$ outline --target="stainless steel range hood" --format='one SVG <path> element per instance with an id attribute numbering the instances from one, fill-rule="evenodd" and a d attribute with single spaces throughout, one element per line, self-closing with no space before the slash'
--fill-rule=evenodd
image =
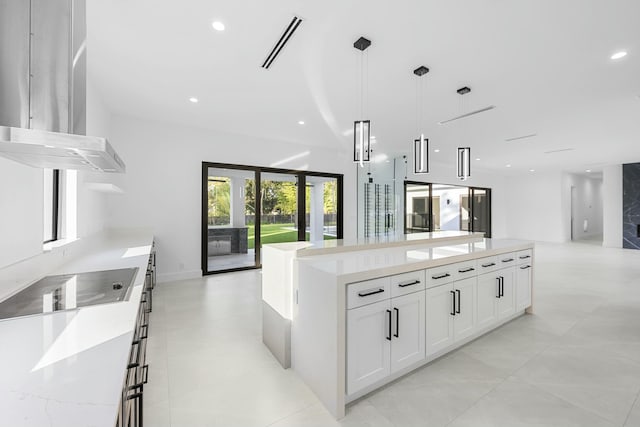
<path id="1" fill-rule="evenodd" d="M 125 172 L 125 165 L 105 138 L 85 136 L 86 122 L 86 7 L 85 0 L 0 0 L 0 156 L 39 168 L 70 169 L 107 172 Z"/>

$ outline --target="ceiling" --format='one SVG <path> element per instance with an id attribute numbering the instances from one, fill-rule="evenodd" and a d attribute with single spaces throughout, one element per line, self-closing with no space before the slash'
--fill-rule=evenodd
<path id="1" fill-rule="evenodd" d="M 422 64 L 432 70 L 424 77 L 422 127 L 431 144 L 434 163 L 454 163 L 456 146 L 471 146 L 474 167 L 511 173 L 548 170 L 597 171 L 607 164 L 640 162 L 640 3 L 636 0 L 518 0 L 407 0 L 400 2 L 376 0 L 325 0 L 321 1 L 267 0 L 186 0 L 179 2 L 143 0 L 90 1 L 88 6 L 89 76 L 113 113 L 335 149 L 351 150 L 353 121 L 362 118 L 371 120 L 376 152 L 394 156 L 407 152 L 419 133 L 417 99 L 418 78 L 411 71 Z M 305 20 L 268 71 L 259 67 L 294 14 Z M 360 35 L 373 41 L 365 53 L 365 117 L 360 117 L 360 52 L 351 46 Z M 442 126 L 436 122 L 492 104 L 496 109 Z M 466 85 L 473 89 L 462 101 L 455 90 Z M 226 24 L 223 32 L 214 31 L 210 23 L 217 20 Z M 620 60 L 610 60 L 610 56 L 621 49 L 629 54 Z M 531 134 L 538 136 L 507 143 L 505 139 Z M 189 97 L 198 97 L 199 103 L 189 103 Z"/>

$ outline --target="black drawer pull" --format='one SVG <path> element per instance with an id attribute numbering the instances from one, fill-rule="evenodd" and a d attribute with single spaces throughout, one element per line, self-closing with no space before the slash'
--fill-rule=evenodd
<path id="1" fill-rule="evenodd" d="M 472 267 L 468 267 L 470 268 L 459 270 L 457 271 L 460 273 L 465 273 L 470 272 L 475 270 L 476 269 Z"/>
<path id="2" fill-rule="evenodd" d="M 493 266 L 497 265 L 493 262 L 485 264 L 482 264 L 482 267 L 486 267 L 484 268 Z"/>
<path id="3" fill-rule="evenodd" d="M 521 266 L 520 269 L 527 269 L 531 267 L 530 265 L 524 265 L 526 266 Z"/>
<path id="4" fill-rule="evenodd" d="M 412 281 L 402 282 L 397 285 L 400 287 L 406 287 L 414 285 L 421 283 L 420 280 L 416 280 Z"/>
<path id="5" fill-rule="evenodd" d="M 514 260 L 513 258 L 509 258 L 507 259 L 503 259 L 502 261 L 503 263 L 515 261 Z"/>
<path id="6" fill-rule="evenodd" d="M 376 294 L 385 292 L 383 288 L 380 288 L 376 290 L 370 290 L 358 293 L 358 296 L 363 297 L 370 296 Z"/>
<path id="7" fill-rule="evenodd" d="M 436 276 L 432 276 L 432 279 L 436 279 L 435 280 L 444 278 L 449 277 L 450 277 L 450 274 L 448 273 L 447 273 L 440 275 Z"/>
<path id="8" fill-rule="evenodd" d="M 531 257 L 530 255 L 526 255 L 522 256 L 519 256 L 519 259 L 527 259 Z"/>

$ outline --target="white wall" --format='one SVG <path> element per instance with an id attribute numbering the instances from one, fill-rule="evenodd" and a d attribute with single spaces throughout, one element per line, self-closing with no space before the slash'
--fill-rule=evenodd
<path id="1" fill-rule="evenodd" d="M 571 235 L 571 188 L 574 187 L 575 195 L 574 216 L 573 231 L 574 240 L 584 239 L 603 235 L 603 229 L 602 180 L 580 175 L 567 173 L 564 177 L 563 182 L 563 209 L 564 219 L 566 223 L 565 227 L 569 234 L 565 238 L 570 241 Z M 587 230 L 584 229 L 586 220 Z"/>
<path id="2" fill-rule="evenodd" d="M 603 202 L 603 246 L 610 247 L 621 248 L 623 240 L 623 190 L 622 165 L 607 166 L 603 170 L 602 196 Z"/>
<path id="3" fill-rule="evenodd" d="M 0 268 L 40 254 L 43 250 L 43 173 L 41 169 L 28 166 L 0 157 Z M 83 237 L 101 230 L 105 223 L 105 195 L 84 189 L 84 182 L 99 179 L 105 179 L 103 174 L 77 173 L 77 206 L 74 213 L 76 220 L 77 237 Z M 89 83 L 87 89 L 87 133 L 102 136 L 108 136 L 109 114 L 102 104 L 98 94 Z"/>
<path id="4" fill-rule="evenodd" d="M 565 209 L 562 202 L 563 177 L 561 172 L 551 172 L 547 173 L 533 173 L 511 176 L 506 181 L 506 200 L 505 209 L 507 221 L 507 233 L 510 238 L 556 242 L 563 242 L 567 240 L 568 231 L 565 216 Z"/>
<path id="5" fill-rule="evenodd" d="M 179 126 L 127 117 L 113 116 L 111 124 L 111 143 L 127 164 L 127 173 L 121 176 L 119 183 L 126 192 L 121 195 L 109 196 L 108 209 L 110 219 L 108 225 L 114 227 L 151 226 L 154 230 L 157 244 L 159 280 L 172 280 L 188 277 L 198 277 L 201 273 L 200 257 L 201 245 L 201 174 L 202 161 L 263 166 L 269 166 L 278 163 L 276 167 L 345 174 L 344 195 L 345 237 L 356 237 L 356 219 L 355 170 L 350 158 L 351 150 L 336 151 L 337 144 L 333 141 L 326 141 L 332 149 L 316 148 L 295 144 Z M 305 153 L 309 153 L 289 161 L 282 161 Z"/>

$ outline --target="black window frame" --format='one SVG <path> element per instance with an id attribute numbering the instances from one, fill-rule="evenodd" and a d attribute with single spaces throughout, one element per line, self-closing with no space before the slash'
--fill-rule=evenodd
<path id="1" fill-rule="evenodd" d="M 51 239 L 45 240 L 44 239 L 43 244 L 51 243 L 60 239 L 60 228 L 59 224 L 60 216 L 60 169 L 52 169 L 52 207 L 52 222 Z M 44 191 L 48 191 L 45 188 Z"/>
<path id="2" fill-rule="evenodd" d="M 284 169 L 268 167 L 210 162 L 202 161 L 201 192 L 201 268 L 202 276 L 262 268 L 260 261 L 261 257 L 260 215 L 257 213 L 261 212 L 260 198 L 256 197 L 255 256 L 256 262 L 255 266 L 229 268 L 213 271 L 208 270 L 207 248 L 208 238 L 208 172 L 210 168 L 245 170 L 254 172 L 256 183 L 256 194 L 260 194 L 261 186 L 261 173 L 274 173 L 294 175 L 297 179 L 298 188 L 306 189 L 306 177 L 315 176 L 336 179 L 337 183 L 337 212 L 338 210 L 336 229 L 337 239 L 343 239 L 344 195 L 343 187 L 344 175 L 340 174 L 291 169 Z M 306 196 L 305 191 L 298 191 L 297 206 L 299 212 L 298 216 L 298 241 L 305 241 L 306 215 Z"/>

